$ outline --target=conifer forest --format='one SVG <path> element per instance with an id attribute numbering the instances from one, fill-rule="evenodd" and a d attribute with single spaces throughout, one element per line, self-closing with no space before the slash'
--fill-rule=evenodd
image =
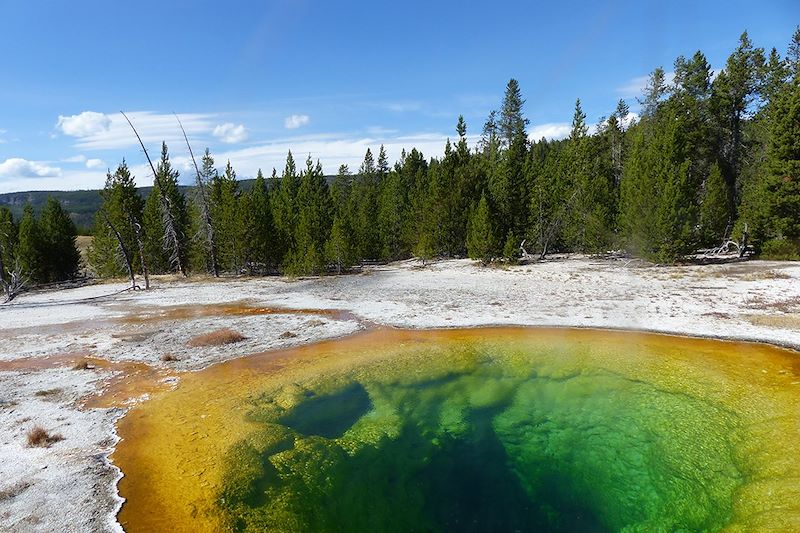
<path id="1" fill-rule="evenodd" d="M 133 176 L 125 160 L 106 176 L 102 207 L 96 214 L 88 267 L 99 277 L 135 276 L 144 273 L 229 273 L 306 275 L 343 272 L 363 261 L 388 261 L 409 258 L 471 257 L 484 263 L 515 260 L 523 253 L 542 259 L 553 253 L 576 252 L 591 254 L 617 250 L 658 263 L 672 263 L 701 250 L 733 242 L 762 257 L 797 260 L 800 253 L 800 29 L 783 52 L 758 48 L 744 32 L 720 72 L 714 72 L 702 52 L 676 59 L 671 71 L 656 67 L 638 101 L 640 112 L 632 113 L 627 102 L 609 103 L 608 115 L 591 124 L 576 99 L 570 135 L 563 140 L 531 139 L 527 130 L 524 89 L 513 79 L 508 81 L 501 104 L 481 125 L 468 125 L 460 116 L 442 157 L 431 158 L 409 146 L 398 161 L 390 161 L 382 145 L 366 152 L 359 168 L 340 167 L 335 177 L 325 176 L 319 161 L 288 152 L 284 168 L 259 171 L 251 188 L 244 191 L 231 164 L 217 161 L 207 149 L 197 157 L 196 170 L 181 183 L 193 183 L 187 195 L 178 187 L 180 175 L 170 162 L 170 151 L 186 151 L 188 146 L 163 146 L 153 159 L 154 176 Z M 0 208 L 0 276 L 7 286 L 14 276 L 39 284 L 71 278 L 82 268 L 75 245 L 76 229 L 59 203 L 52 198 L 38 216 L 28 207 L 17 221 L 6 208 Z M 152 193 L 143 199 L 136 187 L 153 185 Z M 128 160 L 142 158 L 142 153 L 131 153 Z"/>

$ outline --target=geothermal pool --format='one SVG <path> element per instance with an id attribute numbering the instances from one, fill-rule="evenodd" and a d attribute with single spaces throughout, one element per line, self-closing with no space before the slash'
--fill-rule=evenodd
<path id="1" fill-rule="evenodd" d="M 119 491 L 127 500 L 118 518 L 127 531 L 588 531 L 717 531 L 800 530 L 800 354 L 764 345 L 693 339 L 651 334 L 569 329 L 485 328 L 435 331 L 377 330 L 286 351 L 254 355 L 182 375 L 177 390 L 154 392 L 151 399 L 135 407 L 119 424 L 121 440 L 112 459 L 124 472 Z"/>

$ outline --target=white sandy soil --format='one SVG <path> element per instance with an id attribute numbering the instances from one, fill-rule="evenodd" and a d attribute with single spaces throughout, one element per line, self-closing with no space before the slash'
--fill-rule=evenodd
<path id="1" fill-rule="evenodd" d="M 290 280 L 281 278 L 186 281 L 157 280 L 150 292 L 120 292 L 126 284 L 105 284 L 50 293 L 26 294 L 0 309 L 0 531 L 111 531 L 119 528 L 114 519 L 120 503 L 115 486 L 120 473 L 106 460 L 116 441 L 114 424 L 124 410 L 82 408 L 83 399 L 100 392 L 115 371 L 60 368 L 3 370 L 3 363 L 69 353 L 85 354 L 113 361 L 142 361 L 154 367 L 192 371 L 229 358 L 346 335 L 372 325 L 411 328 L 464 327 L 505 324 L 618 328 L 761 341 L 800 348 L 800 263 L 753 261 L 728 265 L 661 267 L 587 258 L 559 258 L 545 262 L 505 268 L 482 268 L 467 260 L 444 261 L 423 267 L 412 261 L 371 268 L 358 275 Z M 191 348 L 186 344 L 193 336 L 228 327 L 246 336 L 244 342 L 218 347 Z M 65 437 L 48 448 L 26 448 L 25 433 L 36 423 Z M 230 313 L 208 306 L 233 303 L 244 308 L 282 308 L 268 313 Z M 339 314 L 294 312 L 292 310 L 342 310 Z"/>

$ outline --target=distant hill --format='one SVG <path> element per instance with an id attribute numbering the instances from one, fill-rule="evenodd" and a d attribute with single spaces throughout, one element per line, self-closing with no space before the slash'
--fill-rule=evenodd
<path id="1" fill-rule="evenodd" d="M 29 202 L 37 213 L 43 208 L 49 196 L 57 198 L 68 212 L 78 228 L 80 233 L 87 233 L 93 224 L 94 216 L 101 204 L 101 198 L 98 190 L 84 190 L 80 191 L 31 191 L 0 194 L 0 206 L 5 206 L 10 208 L 14 217 L 18 221 L 22 215 L 23 209 Z"/>
<path id="2" fill-rule="evenodd" d="M 24 206 L 29 202 L 32 206 L 38 214 L 45 204 L 49 196 L 53 196 L 60 201 L 65 210 L 67 210 L 78 229 L 79 234 L 87 235 L 91 233 L 95 215 L 101 206 L 102 200 L 98 190 L 81 190 L 77 191 L 29 191 L 0 194 L 0 206 L 6 206 L 10 208 L 15 220 L 19 220 L 22 215 Z M 250 191 L 255 179 L 244 179 L 239 182 L 242 191 Z M 148 197 L 153 187 L 142 187 L 137 190 L 144 199 Z M 192 186 L 181 185 L 180 189 L 186 194 L 193 190 Z M 333 176 L 325 176 L 328 183 L 332 183 Z"/>

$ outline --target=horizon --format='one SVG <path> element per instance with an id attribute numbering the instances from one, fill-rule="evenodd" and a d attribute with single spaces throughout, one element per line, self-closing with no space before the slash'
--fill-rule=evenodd
<path id="1" fill-rule="evenodd" d="M 519 79 L 531 138 L 559 139 L 567 135 L 575 99 L 580 98 L 590 124 L 611 113 L 621 97 L 637 112 L 639 94 L 649 72 L 660 65 L 669 72 L 676 57 L 702 51 L 717 73 L 745 29 L 756 47 L 785 51 L 800 15 L 789 0 L 754 9 L 744 2 L 678 3 L 655 7 L 623 1 L 583 7 L 570 3 L 540 7 L 517 1 L 491 10 L 475 11 L 451 4 L 430 6 L 415 2 L 396 7 L 353 2 L 345 6 L 317 5 L 303 1 L 278 1 L 243 12 L 233 9 L 219 14 L 210 2 L 162 6 L 147 1 L 138 11 L 94 1 L 79 6 L 49 5 L 49 16 L 41 17 L 41 7 L 18 3 L 7 7 L 7 42 L 17 43 L 18 51 L 0 58 L 6 81 L 0 91 L 0 193 L 102 189 L 106 173 L 125 157 L 142 188 L 152 179 L 143 154 L 119 110 L 127 111 L 154 157 L 162 140 L 168 143 L 173 163 L 182 172 L 181 183 L 192 182 L 194 173 L 173 110 L 180 116 L 196 154 L 209 147 L 220 168 L 228 159 L 243 180 L 282 167 L 290 148 L 298 161 L 318 158 L 329 176 L 343 163 L 356 170 L 367 148 L 385 147 L 393 163 L 402 149 L 418 148 L 427 158 L 441 156 L 447 138 L 454 138 L 457 117 L 464 114 L 472 146 L 489 112 L 499 107 L 508 78 Z M 116 24 L 113 32 L 95 29 L 110 19 Z M 31 28 L 37 28 L 37 39 L 30 39 Z"/>

